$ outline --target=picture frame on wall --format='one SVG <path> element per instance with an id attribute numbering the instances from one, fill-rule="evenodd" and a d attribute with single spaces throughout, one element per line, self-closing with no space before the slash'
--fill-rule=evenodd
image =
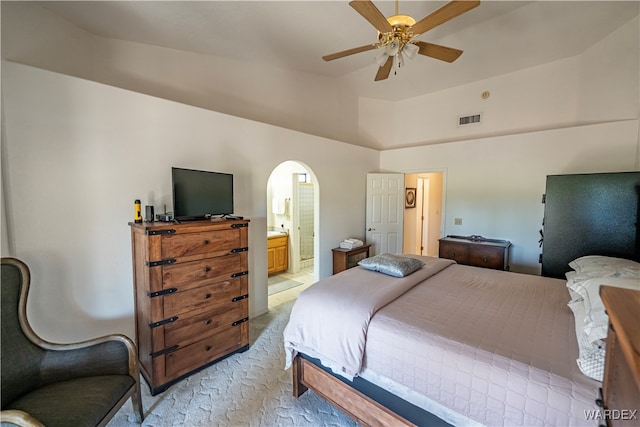
<path id="1" fill-rule="evenodd" d="M 415 208 L 416 206 L 416 188 L 406 188 L 405 191 L 405 208 Z"/>

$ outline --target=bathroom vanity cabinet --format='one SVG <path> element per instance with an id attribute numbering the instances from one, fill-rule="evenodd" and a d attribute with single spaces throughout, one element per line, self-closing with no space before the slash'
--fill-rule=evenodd
<path id="1" fill-rule="evenodd" d="M 267 251 L 268 274 L 270 275 L 282 272 L 288 270 L 288 234 L 278 234 L 276 235 L 268 236 Z"/>

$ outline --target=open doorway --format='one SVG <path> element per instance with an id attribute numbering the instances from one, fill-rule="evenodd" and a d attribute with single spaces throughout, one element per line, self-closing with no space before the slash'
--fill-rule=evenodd
<path id="1" fill-rule="evenodd" d="M 439 241 L 443 228 L 444 184 L 444 172 L 417 173 L 405 174 L 405 189 L 415 189 L 415 207 L 405 208 L 404 215 L 403 244 L 403 252 L 407 253 L 437 257 L 439 250 Z"/>
<path id="2" fill-rule="evenodd" d="M 298 293 L 316 280 L 317 261 L 315 257 L 317 242 L 315 236 L 318 218 L 318 184 L 312 171 L 305 165 L 296 161 L 285 161 L 273 169 L 267 184 L 267 245 L 268 291 L 269 307 L 296 298 Z"/>

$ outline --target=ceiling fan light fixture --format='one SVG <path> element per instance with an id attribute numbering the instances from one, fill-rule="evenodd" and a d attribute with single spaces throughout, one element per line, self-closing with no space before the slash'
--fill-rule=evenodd
<path id="1" fill-rule="evenodd" d="M 375 60 L 377 64 L 381 67 L 385 64 L 389 56 L 385 51 L 383 51 L 378 55 L 376 56 Z"/>
<path id="2" fill-rule="evenodd" d="M 385 53 L 389 56 L 395 56 L 398 52 L 400 48 L 400 43 L 396 40 L 392 40 L 384 47 L 385 51 Z"/>
<path id="3" fill-rule="evenodd" d="M 403 47 L 402 52 L 406 55 L 408 59 L 413 59 L 417 54 L 419 50 L 418 46 L 412 43 L 406 43 Z"/>

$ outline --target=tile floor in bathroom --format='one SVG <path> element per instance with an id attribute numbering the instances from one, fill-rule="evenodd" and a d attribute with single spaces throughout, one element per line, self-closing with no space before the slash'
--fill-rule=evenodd
<path id="1" fill-rule="evenodd" d="M 268 306 L 270 309 L 276 306 L 297 298 L 299 293 L 315 282 L 313 275 L 313 268 L 309 268 L 304 270 L 303 270 L 296 274 L 288 273 L 283 273 L 278 275 L 287 278 L 285 279 L 294 280 L 304 284 L 275 294 L 268 297 Z"/>

